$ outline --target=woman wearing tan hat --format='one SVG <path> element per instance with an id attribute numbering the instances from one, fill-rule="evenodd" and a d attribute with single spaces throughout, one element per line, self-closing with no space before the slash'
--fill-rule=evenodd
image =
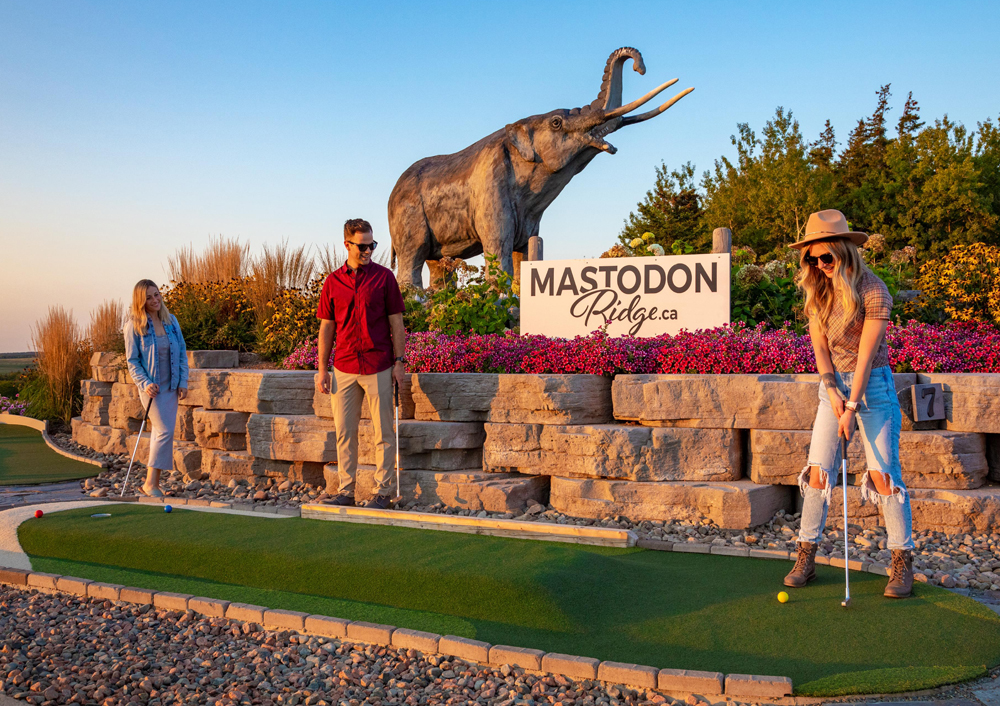
<path id="1" fill-rule="evenodd" d="M 830 209 L 811 214 L 804 238 L 790 246 L 801 251 L 798 283 L 805 293 L 805 310 L 820 379 L 819 402 L 807 463 L 798 480 L 804 498 L 796 564 L 783 582 L 788 587 L 803 587 L 815 578 L 815 553 L 825 526 L 827 512 L 841 462 L 839 437 L 850 438 L 858 422 L 868 465 L 861 484 L 862 497 L 880 506 L 885 521 L 892 555 L 890 579 L 883 595 L 899 599 L 910 595 L 912 584 L 912 521 L 908 493 L 902 479 L 899 455 L 901 415 L 884 337 L 893 301 L 884 283 L 864 263 L 857 247 L 867 241 L 867 234 L 851 231 L 842 212 Z"/>

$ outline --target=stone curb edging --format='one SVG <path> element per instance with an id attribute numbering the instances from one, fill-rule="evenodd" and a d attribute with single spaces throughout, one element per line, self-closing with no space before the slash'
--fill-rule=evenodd
<path id="1" fill-rule="evenodd" d="M 39 420 L 34 418 L 21 415 L 13 415 L 6 413 L 0 414 L 0 424 L 4 424 L 29 427 L 39 431 L 41 431 L 43 440 L 50 449 L 67 458 L 101 468 L 104 468 L 103 463 L 90 458 L 75 454 L 58 446 L 51 437 L 48 432 L 48 422 L 45 420 Z"/>
<path id="2" fill-rule="evenodd" d="M 638 539 L 636 547 L 649 550 L 707 554 L 727 556 L 793 561 L 797 558 L 793 552 L 783 550 L 759 549 L 692 543 L 676 543 L 663 540 L 649 539 Z M 885 577 L 889 576 L 889 567 L 876 562 L 865 561 L 850 559 L 849 570 L 873 574 Z M 826 565 L 844 568 L 844 557 L 815 556 L 816 565 Z"/>
<path id="3" fill-rule="evenodd" d="M 589 679 L 623 684 L 635 688 L 759 699 L 777 699 L 792 695 L 792 680 L 787 677 L 751 675 L 669 669 L 607 661 L 524 648 L 491 644 L 475 640 L 389 626 L 227 601 L 184 594 L 135 588 L 67 576 L 0 567 L 0 583 L 26 589 L 65 593 L 85 598 L 126 602 L 179 612 L 190 610 L 205 616 L 257 623 L 267 630 L 291 630 L 307 634 L 440 654 L 495 667 L 506 665 L 578 679 Z"/>

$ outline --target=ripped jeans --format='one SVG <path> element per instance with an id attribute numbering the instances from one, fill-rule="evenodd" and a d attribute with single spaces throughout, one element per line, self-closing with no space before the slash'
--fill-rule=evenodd
<path id="1" fill-rule="evenodd" d="M 862 498 L 880 507 L 886 524 L 889 549 L 913 549 L 912 520 L 909 496 L 902 478 L 899 454 L 901 415 L 892 373 L 888 365 L 871 370 L 868 384 L 857 413 L 858 428 L 854 433 L 861 434 L 868 466 L 861 483 Z M 826 387 L 819 383 L 819 403 L 809 449 L 808 464 L 799 477 L 799 486 L 804 498 L 798 542 L 816 543 L 822 536 L 833 491 L 841 479 L 841 456 L 837 417 L 832 408 Z M 889 475 L 891 496 L 879 494 L 870 476 L 873 470 Z M 849 400 L 854 373 L 835 373 L 839 388 Z M 810 467 L 818 467 L 826 483 L 825 489 L 813 488 L 809 482 Z"/>

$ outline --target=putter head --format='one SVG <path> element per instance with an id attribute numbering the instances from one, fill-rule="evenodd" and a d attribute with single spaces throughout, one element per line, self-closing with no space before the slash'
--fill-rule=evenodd
<path id="1" fill-rule="evenodd" d="M 391 499 L 391 507 L 394 509 L 399 509 L 399 506 L 402 504 L 403 500 L 402 496 L 397 495 Z"/>
<path id="2" fill-rule="evenodd" d="M 850 597 L 841 602 L 841 606 L 847 608 L 845 607 L 850 607 L 851 601 Z"/>

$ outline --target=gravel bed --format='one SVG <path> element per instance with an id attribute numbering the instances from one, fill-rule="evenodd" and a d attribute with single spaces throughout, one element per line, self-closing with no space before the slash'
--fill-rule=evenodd
<path id="1" fill-rule="evenodd" d="M 609 527 L 634 530 L 641 539 L 795 551 L 800 515 L 779 511 L 769 522 L 746 531 L 720 529 L 706 517 L 695 523 L 652 521 L 632 522 L 623 517 L 595 520 L 570 517 L 537 503 L 521 514 L 460 510 L 438 504 L 426 506 L 410 501 L 402 509 L 431 513 L 551 522 L 573 525 Z M 981 592 L 1000 592 L 1000 533 L 956 534 L 923 531 L 915 533 L 914 567 L 916 580 L 945 587 Z M 331 497 L 322 488 L 295 481 L 260 478 L 227 482 L 189 480 L 176 471 L 161 479 L 161 488 L 168 497 L 198 498 L 226 502 L 252 502 L 274 507 L 295 508 L 304 503 L 321 502 Z M 103 455 L 77 444 L 67 434 L 55 434 L 54 441 L 68 450 L 101 461 L 105 467 L 100 476 L 81 482 L 82 492 L 95 497 L 120 494 L 129 460 L 127 455 Z M 864 529 L 850 526 L 850 558 L 887 566 L 892 553 L 886 548 L 887 536 L 884 528 Z M 819 557 L 843 557 L 843 531 L 828 528 L 817 552 Z M 145 466 L 136 462 L 126 494 L 136 494 L 145 477 Z"/>
<path id="2" fill-rule="evenodd" d="M 264 630 L 260 625 L 114 602 L 0 586 L 0 692 L 34 704 L 204 704 L 317 705 L 359 706 L 363 704 L 568 704 L 615 706 L 622 704 L 700 704 L 696 698 L 681 703 L 652 690 L 640 690 L 601 682 L 531 674 L 506 665 L 494 668 L 437 655 L 424 656 L 416 651 L 359 644 L 337 640 Z"/>

